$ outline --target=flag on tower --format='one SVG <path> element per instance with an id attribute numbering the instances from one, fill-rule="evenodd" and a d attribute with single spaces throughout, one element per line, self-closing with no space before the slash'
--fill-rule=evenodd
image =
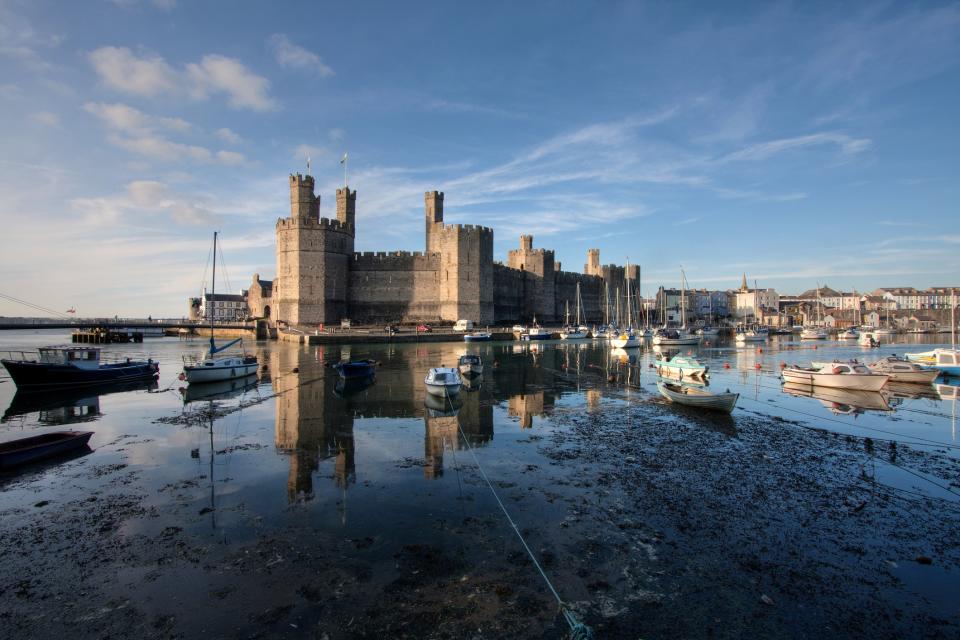
<path id="1" fill-rule="evenodd" d="M 311 159 L 309 155 L 308 154 L 307 161 L 307 172 L 309 175 L 311 168 Z"/>
<path id="2" fill-rule="evenodd" d="M 345 152 L 340 162 L 340 164 L 344 164 L 346 161 L 348 157 L 348 154 Z"/>

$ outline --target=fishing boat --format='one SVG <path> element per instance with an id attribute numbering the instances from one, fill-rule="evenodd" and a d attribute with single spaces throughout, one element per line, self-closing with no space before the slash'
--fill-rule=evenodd
<path id="1" fill-rule="evenodd" d="M 0 359 L 18 388 L 31 390 L 103 384 L 113 382 L 125 382 L 155 379 L 159 374 L 159 364 L 151 359 L 144 361 L 135 361 L 128 359 L 106 363 L 101 361 L 101 351 L 100 347 L 60 345 L 39 348 L 36 352 L 20 351 L 8 353 L 8 357 Z"/>
<path id="2" fill-rule="evenodd" d="M 6 442 L 0 444 L 0 468 L 9 468 L 68 453 L 86 446 L 93 432 L 64 431 L 66 432 L 53 432 Z"/>
<path id="3" fill-rule="evenodd" d="M 520 339 L 529 341 L 534 340 L 546 340 L 551 339 L 552 335 L 549 331 L 538 324 L 535 317 L 534 319 L 533 325 L 522 334 L 521 334 Z"/>
<path id="4" fill-rule="evenodd" d="M 663 396 L 672 402 L 692 407 L 731 413 L 734 408 L 740 394 L 730 392 L 720 393 L 713 393 L 704 389 L 680 385 L 658 379 L 657 384 L 658 389 Z"/>
<path id="5" fill-rule="evenodd" d="M 956 302 L 955 292 L 951 290 L 951 348 L 938 348 L 927 352 L 906 354 L 906 358 L 937 370 L 942 374 L 948 376 L 960 376 L 960 353 L 956 345 L 956 320 L 955 316 Z"/>
<path id="6" fill-rule="evenodd" d="M 430 368 L 424 380 L 427 392 L 436 396 L 447 397 L 459 394 L 462 382 L 458 369 L 446 367 L 437 367 L 435 368 Z"/>
<path id="7" fill-rule="evenodd" d="M 812 366 L 808 368 L 794 365 L 785 368 L 782 373 L 784 382 L 812 386 L 819 386 L 833 388 L 852 389 L 868 391 L 879 391 L 889 379 L 889 375 L 872 372 L 865 365 L 850 363 L 819 363 L 828 365 L 820 367 Z"/>
<path id="8" fill-rule="evenodd" d="M 480 331 L 476 331 L 469 334 L 464 334 L 464 342 L 471 342 L 490 341 L 492 338 L 492 333 L 488 332 Z"/>
<path id="9" fill-rule="evenodd" d="M 184 377 L 190 383 L 203 383 L 242 378 L 255 373 L 258 368 L 258 362 L 255 356 L 245 354 L 216 356 L 237 344 L 242 344 L 242 338 L 238 338 L 218 347 L 214 337 L 214 310 L 212 304 L 215 299 L 217 248 L 217 242 L 218 232 L 214 232 L 213 241 L 213 271 L 211 291 L 211 307 L 208 311 L 210 318 L 210 347 L 206 356 L 202 359 L 184 357 Z"/>
<path id="10" fill-rule="evenodd" d="M 735 341 L 739 343 L 758 342 L 765 342 L 767 339 L 767 334 L 752 329 L 750 330 L 736 332 Z"/>
<path id="11" fill-rule="evenodd" d="M 481 357 L 476 354 L 466 354 L 459 357 L 458 368 L 462 376 L 477 376 L 483 374 L 483 363 Z"/>
<path id="12" fill-rule="evenodd" d="M 342 379 L 365 378 L 375 375 L 377 362 L 371 359 L 360 359 L 362 360 L 344 361 L 338 362 L 332 365 Z"/>
<path id="13" fill-rule="evenodd" d="M 694 357 L 675 355 L 677 356 L 660 358 L 656 359 L 657 374 L 661 376 L 681 379 L 686 378 L 705 379 L 708 373 L 709 367 L 700 363 Z"/>

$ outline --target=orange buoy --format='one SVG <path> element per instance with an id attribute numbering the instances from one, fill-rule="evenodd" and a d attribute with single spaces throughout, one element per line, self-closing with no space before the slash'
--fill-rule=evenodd
<path id="1" fill-rule="evenodd" d="M 762 347 L 758 347 L 757 350 L 758 353 L 762 353 L 763 352 L 763 348 Z"/>
<path id="2" fill-rule="evenodd" d="M 817 345 L 813 345 L 812 349 L 813 348 L 815 350 L 817 350 L 818 346 L 817 348 Z"/>
<path id="3" fill-rule="evenodd" d="M 723 366 L 725 370 L 726 369 L 730 369 L 730 364 L 725 362 Z"/>
<path id="4" fill-rule="evenodd" d="M 787 367 L 787 364 L 783 361 L 781 361 L 780 364 L 780 368 L 782 369 Z"/>
<path id="5" fill-rule="evenodd" d="M 762 368 L 762 365 L 760 363 L 756 363 L 755 365 L 755 369 L 759 369 L 758 370 Z"/>

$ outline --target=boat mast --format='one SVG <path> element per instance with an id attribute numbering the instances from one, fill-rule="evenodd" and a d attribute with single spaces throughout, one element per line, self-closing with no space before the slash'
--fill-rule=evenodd
<path id="1" fill-rule="evenodd" d="M 215 231 L 213 237 L 213 267 L 212 272 L 211 295 L 210 306 L 209 310 L 210 316 L 210 352 L 211 358 L 215 353 L 214 328 L 215 293 L 216 273 L 217 249 L 217 238 L 218 232 Z"/>
<path id="2" fill-rule="evenodd" d="M 580 300 L 581 296 L 580 291 L 580 285 L 579 280 L 576 285 L 576 300 L 577 310 L 576 319 L 578 330 L 581 323 L 581 307 Z"/>
<path id="3" fill-rule="evenodd" d="M 606 326 L 609 326 L 610 322 L 609 315 L 609 282 L 604 282 L 605 321 Z"/>
<path id="4" fill-rule="evenodd" d="M 627 260 L 626 285 L 627 320 L 627 330 L 633 330 L 633 323 L 631 310 L 632 306 L 630 302 L 630 265 L 629 260 Z"/>
<path id="5" fill-rule="evenodd" d="M 956 353 L 956 323 L 955 319 L 956 299 L 955 290 L 951 288 L 951 349 Z M 954 399 L 954 405 L 956 402 Z"/>
<path id="6" fill-rule="evenodd" d="M 683 270 L 681 267 L 681 298 L 680 302 L 681 310 L 681 329 L 684 330 L 686 329 L 685 305 L 685 275 Z"/>

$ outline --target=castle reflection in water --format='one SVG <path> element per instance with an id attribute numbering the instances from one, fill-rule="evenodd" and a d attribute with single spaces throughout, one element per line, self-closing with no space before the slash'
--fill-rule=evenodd
<path id="1" fill-rule="evenodd" d="M 573 391 L 566 373 L 570 352 L 558 349 L 531 352 L 528 346 L 492 345 L 480 350 L 485 362 L 484 376 L 465 387 L 453 402 L 428 395 L 422 382 L 430 366 L 453 366 L 468 347 L 461 343 L 432 343 L 428 345 L 385 346 L 374 349 L 360 347 L 336 346 L 274 350 L 269 355 L 269 368 L 275 399 L 275 445 L 278 452 L 289 457 L 288 498 L 291 502 L 309 500 L 314 492 L 314 475 L 325 461 L 332 460 L 334 482 L 343 489 L 356 482 L 356 442 L 353 431 L 357 419 L 382 418 L 423 420 L 424 428 L 423 474 L 428 480 L 444 475 L 444 454 L 466 449 L 466 439 L 472 447 L 487 445 L 494 437 L 494 407 L 505 404 L 508 417 L 517 419 L 522 428 L 532 428 L 535 417 L 550 413 L 560 393 Z M 373 384 L 353 383 L 347 386 L 328 364 L 348 358 L 372 357 L 380 362 Z M 599 403 L 599 391 L 587 392 L 588 407 Z"/>

